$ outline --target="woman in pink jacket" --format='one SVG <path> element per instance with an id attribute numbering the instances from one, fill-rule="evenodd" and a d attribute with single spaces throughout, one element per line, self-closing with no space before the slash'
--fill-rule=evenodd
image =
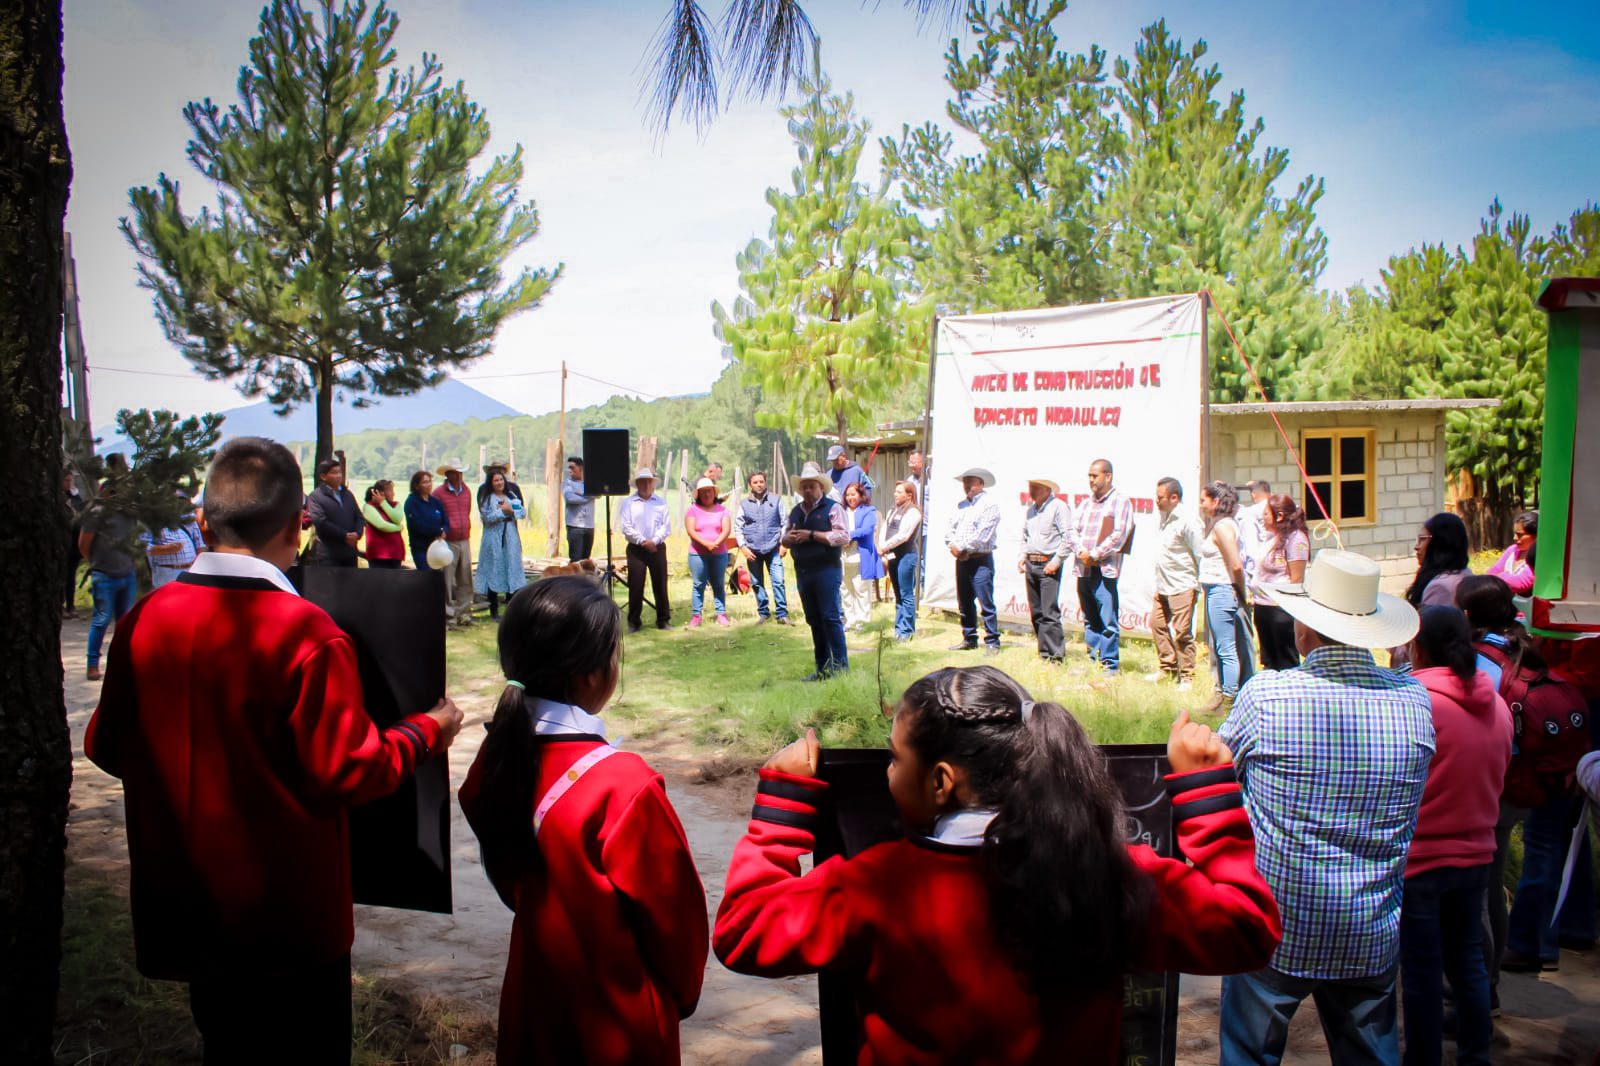
<path id="1" fill-rule="evenodd" d="M 1513 525 L 1513 540 L 1487 572 L 1503 580 L 1516 596 L 1527 596 L 1531 594 L 1534 578 L 1532 554 L 1537 542 L 1538 511 L 1527 511 L 1517 515 Z"/>
<path id="2" fill-rule="evenodd" d="M 1413 676 L 1428 689 L 1432 703 L 1436 745 L 1407 862 L 1401 921 L 1401 956 L 1406 1066 L 1441 1062 L 1443 1000 L 1441 978 L 1448 972 L 1457 1007 L 1457 1062 L 1463 1066 L 1487 1063 L 1492 1032 L 1487 965 L 1484 954 L 1481 919 L 1495 845 L 1500 796 L 1512 746 L 1512 715 L 1487 675 L 1478 670 L 1469 621 L 1459 608 L 1429 605 L 1420 610 L 1420 630 L 1410 646 Z"/>

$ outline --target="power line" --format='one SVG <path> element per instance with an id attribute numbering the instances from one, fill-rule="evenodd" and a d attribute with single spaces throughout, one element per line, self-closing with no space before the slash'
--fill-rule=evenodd
<path id="1" fill-rule="evenodd" d="M 154 376 L 187 380 L 208 380 L 197 375 L 109 366 L 97 365 L 91 365 L 86 368 L 95 372 L 110 372 L 130 374 L 145 376 Z"/>

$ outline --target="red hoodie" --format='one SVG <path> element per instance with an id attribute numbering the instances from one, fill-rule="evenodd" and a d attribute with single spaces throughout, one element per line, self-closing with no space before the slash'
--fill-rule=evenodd
<path id="1" fill-rule="evenodd" d="M 1511 754 L 1513 725 L 1510 710 L 1485 673 L 1475 672 L 1469 684 L 1446 667 L 1416 669 L 1412 675 L 1426 687 L 1431 697 L 1437 747 L 1431 762 L 1406 870 L 1407 877 L 1444 867 L 1471 867 L 1491 863 L 1495 849 L 1494 830 L 1499 814 L 1499 802 Z"/>

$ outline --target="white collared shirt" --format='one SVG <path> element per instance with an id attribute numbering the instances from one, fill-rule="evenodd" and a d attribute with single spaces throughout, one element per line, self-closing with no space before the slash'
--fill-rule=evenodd
<path id="1" fill-rule="evenodd" d="M 200 554 L 189 569 L 188 573 L 201 576 L 228 577 L 267 580 L 280 590 L 296 595 L 300 595 L 281 570 L 272 563 L 253 555 L 223 551 L 211 550 Z"/>
<path id="2" fill-rule="evenodd" d="M 602 719 L 578 706 L 549 700 L 539 697 L 527 696 L 525 700 L 536 735 L 574 735 L 597 736 L 614 746 L 614 742 L 606 739 L 606 728 Z"/>
<path id="3" fill-rule="evenodd" d="M 978 847 L 983 844 L 988 827 L 999 812 L 990 808 L 968 808 L 938 816 L 936 820 L 933 833 L 928 838 L 943 844 L 961 847 Z"/>

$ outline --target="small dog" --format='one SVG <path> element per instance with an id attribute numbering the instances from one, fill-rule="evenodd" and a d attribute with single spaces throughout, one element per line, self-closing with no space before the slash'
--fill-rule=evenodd
<path id="1" fill-rule="evenodd" d="M 541 577 L 572 576 L 587 576 L 593 578 L 598 577 L 598 568 L 592 559 L 584 559 L 557 566 L 549 567 L 542 571 Z"/>

